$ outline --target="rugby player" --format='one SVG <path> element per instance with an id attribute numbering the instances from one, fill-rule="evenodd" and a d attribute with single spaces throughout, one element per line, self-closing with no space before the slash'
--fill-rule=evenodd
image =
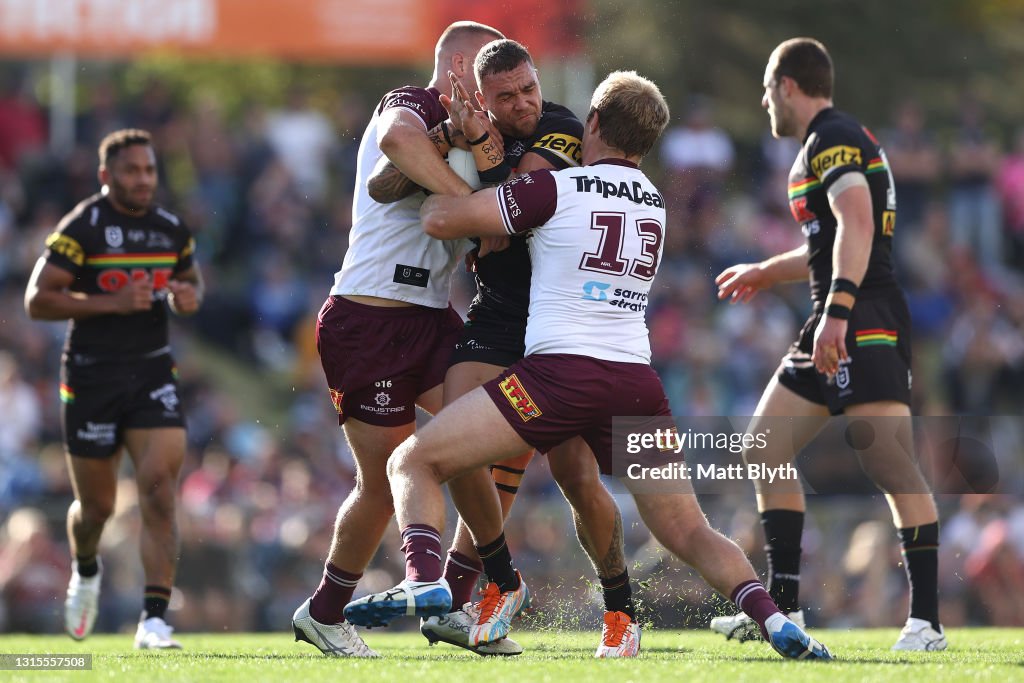
<path id="1" fill-rule="evenodd" d="M 422 234 L 419 212 L 422 195 L 387 204 L 377 203 L 368 196 L 364 182 L 384 155 L 414 182 L 436 193 L 469 194 L 472 190 L 439 157 L 431 140 L 447 117 L 438 88 L 447 87 L 449 71 L 469 89 L 477 88 L 472 68 L 474 58 L 482 45 L 503 35 L 494 28 L 473 22 L 458 22 L 445 29 L 436 45 L 433 77 L 427 87 L 406 86 L 387 93 L 377 107 L 360 143 L 349 247 L 328 298 L 318 316 L 317 345 L 330 393 L 355 459 L 357 471 L 355 487 L 339 509 L 330 550 L 320 587 L 294 613 L 292 623 L 296 638 L 311 643 L 328 656 L 377 657 L 343 616 L 343 609 L 376 550 L 393 513 L 385 463 L 395 447 L 414 432 L 416 405 L 431 413 L 440 410 L 447 359 L 463 325 L 460 316 L 449 306 L 450 276 L 470 245 L 467 241 L 439 241 Z"/>
<path id="2" fill-rule="evenodd" d="M 502 137 L 503 163 L 487 177 L 492 184 L 536 170 L 579 166 L 583 125 L 569 109 L 543 99 L 537 70 L 527 49 L 512 39 L 489 42 L 478 54 L 474 67 L 480 88 L 473 104 L 457 82 L 453 86 L 458 95 L 447 102 L 449 109 L 458 108 L 467 121 L 455 115 L 451 129 L 478 139 L 486 130 L 482 121 L 476 122 L 472 104 L 485 111 Z M 469 320 L 455 349 L 445 381 L 444 405 L 490 380 L 524 356 L 531 269 L 527 239 L 515 239 L 505 249 L 475 258 L 474 268 L 477 292 L 468 312 Z M 639 649 L 639 635 L 624 551 L 621 514 L 608 491 L 599 480 L 593 456 L 583 439 L 577 438 L 555 447 L 558 454 L 549 458 L 553 476 L 571 505 L 577 536 L 594 565 L 603 589 L 605 627 L 597 657 L 635 656 Z M 493 616 L 477 609 L 480 604 L 494 605 L 486 596 L 501 589 L 496 583 L 487 583 L 480 603 L 471 603 L 471 595 L 484 568 L 467 526 L 460 520 L 443 572 L 452 592 L 452 613 L 424 620 L 421 630 L 428 639 L 467 647 L 470 626 L 485 622 Z M 448 484 L 453 496 L 462 496 L 464 505 L 472 505 L 481 494 L 494 496 L 488 489 L 497 489 L 503 518 L 507 517 L 533 450 L 491 466 L 493 485 L 478 472 L 461 477 Z M 380 201 L 392 201 L 416 187 L 396 181 L 393 164 L 368 180 L 369 193 Z M 505 543 L 498 523 L 495 541 L 485 539 L 484 553 L 490 555 Z"/>
<path id="3" fill-rule="evenodd" d="M 67 513 L 67 530 L 73 560 L 64 613 L 65 631 L 77 641 L 89 636 L 96 620 L 102 576 L 98 547 L 105 524 L 114 510 L 119 462 L 126 449 L 134 464 L 141 516 L 140 550 L 145 577 L 143 609 L 133 644 L 140 649 L 181 648 L 165 619 L 176 570 L 180 542 L 175 517 L 177 485 L 186 447 L 184 416 L 178 394 L 176 366 L 168 344 L 167 308 L 179 315 L 192 315 L 202 303 L 203 283 L 193 255 L 195 242 L 181 218 L 152 202 L 158 183 L 156 157 L 148 131 L 126 128 L 109 134 L 100 142 L 98 176 L 103 190 L 78 204 L 46 239 L 46 250 L 33 269 L 25 296 L 26 311 L 33 320 L 70 320 L 61 365 L 62 423 L 68 468 L 75 497 Z"/>
<path id="4" fill-rule="evenodd" d="M 472 235 L 516 235 L 531 230 L 532 274 L 525 358 L 442 410 L 427 427 L 396 450 L 387 464 L 397 515 L 405 542 L 407 579 L 390 590 L 353 601 L 344 610 L 349 621 L 379 626 L 407 613 L 445 614 L 451 607 L 451 594 L 442 576 L 440 536 L 445 514 L 443 483 L 485 465 L 506 459 L 531 447 L 542 452 L 580 435 L 592 449 L 601 471 L 612 472 L 612 416 L 636 416 L 670 422 L 670 410 L 659 378 L 650 365 L 650 347 L 643 311 L 580 295 L 587 283 L 598 277 L 610 285 L 648 293 L 659 264 L 665 227 L 664 198 L 637 166 L 668 124 L 668 107 L 655 85 L 631 72 L 614 72 L 597 87 L 584 128 L 582 169 L 534 171 L 468 197 L 434 196 L 421 207 L 426 232 L 443 240 Z M 701 572 L 711 585 L 726 594 L 755 619 L 774 648 L 786 657 L 828 659 L 828 651 L 782 614 L 761 585 L 739 547 L 710 528 L 686 482 L 681 482 L 685 493 L 662 495 L 633 491 L 641 515 L 659 541 Z M 471 628 L 470 643 L 491 642 L 506 636 L 520 598 L 513 590 L 490 595 L 497 619 Z M 479 171 L 502 163 L 483 149 L 487 138 L 470 138 Z M 504 572 L 495 571 L 492 580 L 512 581 L 512 558 L 506 547 L 502 549 Z M 476 538 L 476 517 L 460 511 Z"/>
<path id="5" fill-rule="evenodd" d="M 803 143 L 789 176 L 789 206 L 808 241 L 801 247 L 757 263 L 731 266 L 716 277 L 719 298 L 742 303 L 775 284 L 809 277 L 813 310 L 760 399 L 748 432 L 776 431 L 766 447 L 744 452 L 747 463 L 787 464 L 813 439 L 831 413 L 865 419 L 875 434 L 857 450 L 864 470 L 886 495 L 901 542 L 911 594 L 909 615 L 894 650 L 943 650 L 947 645 L 938 614 L 937 579 L 938 516 L 933 498 L 915 463 L 909 426 L 911 387 L 911 324 L 905 297 L 894 276 L 891 252 L 896 213 L 895 187 L 885 154 L 872 134 L 849 115 L 832 107 L 833 65 L 825 46 L 809 37 L 782 42 L 771 54 L 764 76 L 762 105 L 768 112 L 774 137 L 791 137 Z M 758 507 L 766 537 L 772 598 L 799 624 L 805 619 L 799 603 L 800 559 L 805 502 L 800 482 L 778 479 L 773 483 L 755 479 Z M 756 638 L 759 630 L 744 614 L 713 619 L 712 629 L 731 638 Z M 792 418 L 800 418 L 787 439 L 778 433 Z"/>

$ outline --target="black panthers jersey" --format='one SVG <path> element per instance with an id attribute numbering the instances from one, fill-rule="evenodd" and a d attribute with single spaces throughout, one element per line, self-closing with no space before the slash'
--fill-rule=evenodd
<path id="1" fill-rule="evenodd" d="M 69 321 L 65 351 L 98 358 L 120 358 L 141 355 L 160 349 L 168 344 L 167 308 L 165 303 L 167 282 L 174 275 L 189 269 L 193 263 L 194 241 L 189 230 L 177 216 L 155 205 L 144 216 L 135 217 L 117 211 L 103 194 L 96 194 L 80 203 L 64 217 L 56 229 L 46 240 L 45 261 L 73 273 L 74 279 L 69 291 L 92 295 L 116 292 L 131 280 L 148 277 L 153 285 L 154 299 L 150 310 L 127 315 L 110 314 Z"/>
<path id="2" fill-rule="evenodd" d="M 875 228 L 867 270 L 859 287 L 864 293 L 896 286 L 892 265 L 891 252 L 896 210 L 895 186 L 886 156 L 876 138 L 852 117 L 831 107 L 820 112 L 811 122 L 802 148 L 789 175 L 788 195 L 791 211 L 808 240 L 808 259 L 812 299 L 822 304 L 828 295 L 832 275 L 833 249 L 836 234 L 837 221 L 828 202 L 827 189 L 846 173 L 857 172 L 866 176 L 871 196 Z"/>
<path id="3" fill-rule="evenodd" d="M 469 311 L 469 318 L 473 319 L 473 309 L 483 305 L 496 307 L 504 313 L 520 317 L 524 322 L 528 314 L 531 270 L 527 239 L 512 237 L 510 246 L 506 250 L 491 253 L 477 261 L 476 281 L 478 292 Z M 569 109 L 560 105 L 545 101 L 542 105 L 542 114 L 536 130 L 532 136 L 522 139 L 503 136 L 506 163 L 515 169 L 524 155 L 529 152 L 537 153 L 551 163 L 556 170 L 580 165 L 583 125 Z"/>

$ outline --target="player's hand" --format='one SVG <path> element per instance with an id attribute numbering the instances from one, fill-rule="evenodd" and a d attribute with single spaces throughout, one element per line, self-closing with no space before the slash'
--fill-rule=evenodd
<path id="1" fill-rule="evenodd" d="M 127 315 L 150 310 L 152 306 L 153 296 L 152 281 L 147 277 L 131 280 L 113 295 L 115 299 L 117 313 Z"/>
<path id="2" fill-rule="evenodd" d="M 449 136 L 453 148 L 457 148 L 466 151 L 470 151 L 471 147 L 468 143 L 468 139 L 462 131 L 450 117 L 446 122 L 447 128 L 449 132 Z M 446 96 L 441 95 L 442 101 Z"/>
<path id="3" fill-rule="evenodd" d="M 484 123 L 485 118 L 477 116 L 478 112 L 473 102 L 454 73 L 449 71 L 449 77 L 452 87 L 451 97 L 441 96 L 440 101 L 447 110 L 453 124 L 470 140 L 475 140 L 481 137 L 488 130 Z"/>
<path id="4" fill-rule="evenodd" d="M 737 264 L 726 269 L 715 278 L 715 282 L 718 287 L 718 300 L 730 299 L 730 303 L 747 303 L 761 290 L 771 287 L 772 283 L 759 264 Z"/>
<path id="5" fill-rule="evenodd" d="M 510 245 L 510 238 L 506 235 L 501 236 L 488 236 L 480 238 L 479 257 L 481 258 L 492 252 L 499 252 L 507 249 Z"/>
<path id="6" fill-rule="evenodd" d="M 848 321 L 826 315 L 823 315 L 815 331 L 812 359 L 816 369 L 830 378 L 834 377 L 839 370 L 840 364 L 849 360 L 845 342 L 848 325 Z"/>
<path id="7" fill-rule="evenodd" d="M 200 303 L 197 292 L 193 284 L 189 282 L 172 279 L 168 281 L 167 287 L 168 291 L 167 301 L 172 311 L 179 315 L 184 316 L 191 315 L 198 311 Z"/>

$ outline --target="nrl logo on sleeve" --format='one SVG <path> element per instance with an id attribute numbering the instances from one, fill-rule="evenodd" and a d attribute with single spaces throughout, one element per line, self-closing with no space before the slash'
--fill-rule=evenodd
<path id="1" fill-rule="evenodd" d="M 810 164 L 812 172 L 820 179 L 824 179 L 835 168 L 852 165 L 860 167 L 862 162 L 861 151 L 855 147 L 841 145 L 828 148 L 812 158 Z"/>
<path id="2" fill-rule="evenodd" d="M 522 386 L 515 372 L 499 383 L 499 388 L 502 393 L 525 422 L 542 415 L 542 413 Z"/>

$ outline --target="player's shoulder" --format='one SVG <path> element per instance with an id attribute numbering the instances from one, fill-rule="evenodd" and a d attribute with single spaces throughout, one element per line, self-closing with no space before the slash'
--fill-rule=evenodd
<path id="1" fill-rule="evenodd" d="M 547 134 L 556 133 L 569 134 L 582 139 L 583 124 L 570 109 L 562 105 L 544 100 L 542 107 L 542 114 L 535 137 L 542 137 Z"/>
<path id="2" fill-rule="evenodd" d="M 160 205 L 153 204 L 150 214 L 151 219 L 159 226 L 174 230 L 181 229 L 187 229 L 185 223 L 182 218 L 175 213 Z"/>
<path id="3" fill-rule="evenodd" d="M 106 203 L 101 193 L 97 193 L 80 201 L 73 209 L 63 216 L 56 228 L 56 232 L 79 232 L 100 224 L 106 212 Z"/>
<path id="4" fill-rule="evenodd" d="M 542 111 L 542 115 L 536 131 L 527 142 L 527 150 L 542 155 L 557 167 L 574 167 L 580 165 L 583 131 L 583 125 L 568 108 L 545 101 Z"/>
<path id="5" fill-rule="evenodd" d="M 806 144 L 808 149 L 820 149 L 824 146 L 830 146 L 836 144 L 862 144 L 867 138 L 862 126 L 851 114 L 835 109 L 829 109 L 822 113 L 819 119 L 812 122 L 812 128 Z"/>
<path id="6" fill-rule="evenodd" d="M 423 117 L 429 116 L 436 107 L 440 106 L 439 96 L 440 92 L 434 88 L 428 88 L 419 86 L 405 85 L 387 92 L 382 98 L 377 108 L 378 115 L 389 108 L 405 108 L 411 110 Z"/>

